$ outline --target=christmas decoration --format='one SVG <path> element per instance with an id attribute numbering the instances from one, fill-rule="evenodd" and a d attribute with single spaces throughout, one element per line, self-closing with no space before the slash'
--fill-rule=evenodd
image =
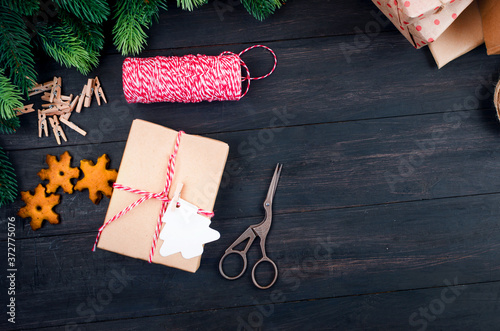
<path id="1" fill-rule="evenodd" d="M 153 19 L 157 21 L 159 9 L 167 9 L 165 1 L 159 0 L 151 0 L 146 2 L 133 0 L 119 0 L 116 5 L 116 9 L 114 17 L 116 23 L 113 29 L 113 40 L 116 47 L 123 55 L 136 54 L 140 53 L 146 45 L 147 34 L 143 30 L 151 27 Z"/>
<path id="2" fill-rule="evenodd" d="M 79 168 L 71 167 L 71 157 L 67 150 L 60 156 L 60 160 L 57 160 L 57 157 L 53 155 L 46 155 L 46 162 L 49 167 L 48 169 L 42 169 L 38 172 L 38 176 L 43 180 L 48 180 L 49 182 L 46 186 L 46 193 L 55 193 L 60 186 L 64 192 L 71 194 L 73 193 L 73 184 L 70 179 L 78 179 L 80 172 Z"/>
<path id="3" fill-rule="evenodd" d="M 274 13 L 277 8 L 278 10 L 286 0 L 241 0 L 241 2 L 249 13 L 257 19 L 262 21 Z"/>
<path id="4" fill-rule="evenodd" d="M 31 226 L 33 230 L 37 230 L 42 226 L 43 220 L 47 220 L 52 224 L 59 224 L 59 215 L 53 211 L 53 208 L 61 202 L 61 194 L 55 194 L 60 187 L 65 192 L 72 195 L 76 190 L 81 191 L 85 189 L 89 189 L 89 196 L 97 205 L 103 194 L 110 197 L 112 190 L 112 185 L 117 176 L 117 171 L 114 169 L 107 169 L 110 160 L 106 154 L 99 157 L 96 166 L 92 161 L 86 160 L 81 160 L 80 167 L 71 167 L 71 155 L 66 150 L 57 161 L 57 156 L 51 155 L 46 155 L 46 162 L 50 168 L 41 169 L 37 175 L 43 180 L 48 180 L 48 184 L 38 184 L 33 195 L 30 191 L 25 191 L 21 192 L 21 200 L 25 201 L 25 205 L 18 210 L 18 215 L 23 218 L 31 218 Z M 12 181 L 14 174 L 7 159 L 0 147 L 0 208 L 4 199 L 9 198 L 8 202 L 12 202 L 17 195 L 17 184 Z M 72 179 L 78 179 L 81 170 L 85 174 L 83 178 L 73 185 Z"/>
<path id="5" fill-rule="evenodd" d="M 108 167 L 110 160 L 107 154 L 104 154 L 99 157 L 96 164 L 91 160 L 80 160 L 80 170 L 84 173 L 84 177 L 77 182 L 75 186 L 75 190 L 82 191 L 87 189 L 89 192 L 89 197 L 94 204 L 98 204 L 104 195 L 110 199 L 112 192 L 112 185 L 115 181 L 117 176 L 117 171 L 114 169 L 108 169 Z"/>
<path id="6" fill-rule="evenodd" d="M 17 194 L 17 183 L 15 174 L 11 164 L 7 156 L 0 146 L 0 208 L 11 202 L 16 198 Z"/>
<path id="7" fill-rule="evenodd" d="M 14 117 L 6 120 L 0 118 L 0 134 L 11 134 L 15 133 L 18 128 L 20 127 L 20 123 L 18 117 Z"/>
<path id="8" fill-rule="evenodd" d="M 162 226 L 162 217 L 169 206 L 177 210 L 182 209 L 182 200 L 178 209 L 175 197 L 179 197 L 182 188 L 182 199 L 196 206 L 196 213 L 209 218 L 213 216 L 213 208 L 229 150 L 229 145 L 220 141 L 176 131 L 155 124 L 140 120 L 134 120 L 130 131 L 111 199 L 105 221 L 99 230 L 94 247 L 145 260 L 174 267 L 194 273 L 199 267 L 201 256 L 185 259 L 180 253 L 164 256 L 159 252 L 164 241 L 159 238 Z M 200 239 L 207 240 L 206 230 L 204 234 Z M 196 229 L 191 228 L 194 236 Z M 208 220 L 203 225 L 211 224 Z"/>
<path id="9" fill-rule="evenodd" d="M 3 120 L 8 120 L 16 117 L 16 113 L 15 108 L 19 108 L 23 107 L 22 98 L 18 88 L 10 82 L 10 80 L 4 75 L 2 70 L 0 68 L 0 118 Z"/>
<path id="10" fill-rule="evenodd" d="M 159 56 L 152 58 L 126 58 L 123 65 L 123 87 L 126 100 L 130 103 L 175 102 L 188 102 L 239 100 L 248 92 L 251 80 L 258 80 L 268 77 L 276 69 L 277 61 L 275 53 L 268 47 L 261 45 L 255 45 L 247 48 L 238 54 L 226 51 L 217 56 L 195 55 L 187 55 L 180 57 L 163 57 Z M 274 65 L 268 74 L 260 77 L 251 77 L 249 70 L 241 57 L 245 52 L 257 48 L 263 48 L 269 51 L 274 59 Z M 246 89 L 242 89 L 242 74 L 241 65 L 246 70 L 243 81 L 247 82 Z"/>
<path id="11" fill-rule="evenodd" d="M 21 102 L 23 95 L 27 96 L 29 91 L 35 84 L 38 77 L 34 68 L 33 45 L 43 51 L 62 65 L 75 68 L 85 75 L 98 65 L 98 58 L 104 44 L 102 25 L 111 15 L 115 21 L 113 29 L 113 43 L 123 55 L 137 54 L 145 48 L 147 36 L 146 31 L 158 17 L 160 9 L 167 10 L 166 0 L 150 0 L 146 1 L 130 0 L 118 0 L 113 8 L 113 15 L 107 0 L 53 0 L 51 14 L 46 21 L 37 23 L 37 16 L 43 8 L 47 8 L 47 3 L 34 0 L 0 0 L 0 119 L 0 132 L 12 132 L 17 120 L 6 121 L 15 117 L 14 108 L 22 107 Z M 286 1 L 283 0 L 241 0 L 244 7 L 257 19 L 262 20 L 268 17 Z M 177 6 L 185 10 L 192 10 L 208 2 L 205 0 L 177 0 Z"/>
<path id="12" fill-rule="evenodd" d="M 23 218 L 31 218 L 30 224 L 33 231 L 41 228 L 43 220 L 47 220 L 52 224 L 59 224 L 59 215 L 53 211 L 53 208 L 60 203 L 60 194 L 51 194 L 47 195 L 45 188 L 42 184 L 39 184 L 35 189 L 35 193 L 33 194 L 29 191 L 25 191 L 21 192 L 22 198 L 26 205 L 19 210 L 18 215 Z"/>
<path id="13" fill-rule="evenodd" d="M 114 45 L 124 55 L 138 54 L 143 50 L 146 44 L 147 35 L 145 31 L 151 27 L 153 21 L 157 21 L 160 9 L 167 10 L 167 0 L 117 0 L 112 9 L 107 0 L 24 0 L 0 0 L 0 134 L 14 133 L 19 126 L 16 109 L 23 109 L 23 98 L 29 98 L 30 92 L 36 84 L 37 74 L 35 70 L 34 51 L 43 51 L 60 64 L 67 67 L 73 67 L 83 74 L 87 74 L 98 65 L 100 53 L 104 45 L 103 23 L 112 17 L 115 22 L 112 32 Z M 241 0 L 246 10 L 258 20 L 263 20 L 275 12 L 287 0 Z M 177 7 L 190 11 L 207 3 L 207 0 L 177 0 Z M 57 118 L 42 118 L 46 135 L 47 122 L 53 120 L 53 132 L 60 132 Z M 10 201 L 9 197 L 2 194 L 0 202 Z M 74 125 L 75 130 L 80 129 Z"/>

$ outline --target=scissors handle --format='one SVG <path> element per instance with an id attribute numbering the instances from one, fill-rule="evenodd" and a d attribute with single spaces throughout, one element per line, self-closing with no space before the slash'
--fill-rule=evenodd
<path id="1" fill-rule="evenodd" d="M 223 277 L 229 280 L 234 280 L 239 278 L 243 275 L 246 270 L 247 266 L 247 257 L 246 255 L 248 250 L 255 239 L 257 234 L 253 231 L 250 227 L 239 236 L 231 246 L 229 246 L 226 250 L 219 263 L 219 271 Z M 234 276 L 229 276 L 224 272 L 223 267 L 223 263 L 226 257 L 232 254 L 237 254 L 242 257 L 243 261 L 243 267 L 241 271 L 238 275 Z M 243 251 L 233 249 L 243 242 L 248 239 L 248 241 Z"/>
<path id="2" fill-rule="evenodd" d="M 246 253 L 242 251 L 239 251 L 233 250 L 231 251 L 226 251 L 226 252 L 222 257 L 219 264 L 219 270 L 222 276 L 227 279 L 230 280 L 234 280 L 240 278 L 244 273 L 247 267 L 247 262 Z M 242 269 L 240 273 L 238 275 L 234 276 L 229 276 L 224 272 L 223 267 L 223 262 L 225 258 L 232 254 L 237 254 L 241 256 L 243 260 L 244 264 Z"/>
<path id="3" fill-rule="evenodd" d="M 271 259 L 266 256 L 264 256 L 259 260 L 257 261 L 252 270 L 252 280 L 255 286 L 260 289 L 267 289 L 271 287 L 276 282 L 278 275 L 278 270 L 276 265 Z M 264 262 L 270 263 L 273 266 L 274 270 L 274 277 L 272 281 L 267 285 L 263 286 L 261 285 L 257 282 L 255 273 L 258 265 Z"/>

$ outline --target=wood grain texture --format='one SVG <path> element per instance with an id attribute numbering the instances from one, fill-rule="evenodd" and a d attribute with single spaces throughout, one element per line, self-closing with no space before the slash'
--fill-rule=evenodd
<path id="1" fill-rule="evenodd" d="M 497 264 L 500 208 L 498 202 L 500 194 L 484 196 L 433 200 L 408 203 L 292 214 L 276 215 L 267 245 L 269 254 L 279 266 L 280 277 L 273 289 L 282 291 L 288 301 L 317 299 L 442 286 L 445 279 L 465 284 L 500 280 L 500 269 Z M 269 291 L 258 290 L 251 284 L 248 273 L 238 281 L 226 281 L 217 272 L 218 261 L 224 250 L 247 225 L 258 222 L 260 218 L 214 221 L 213 226 L 223 234 L 222 239 L 207 245 L 199 272 L 188 277 L 182 271 L 148 263 L 105 251 L 90 252 L 96 232 L 18 240 L 19 280 L 17 298 L 19 302 L 19 324 L 28 327 L 54 325 L 146 316 L 254 305 L 256 300 L 262 304 L 272 302 Z M 117 284 L 108 285 L 112 279 L 122 280 L 127 278 L 121 291 L 116 290 L 111 303 L 91 308 L 91 302 L 108 302 L 105 292 L 110 288 L 119 288 Z M 53 310 L 66 312 L 62 315 L 48 315 L 44 307 L 49 301 Z M 250 253 L 250 262 L 258 258 L 258 250 L 254 246 Z M 236 261 L 229 261 L 227 268 L 235 267 Z M 117 277 L 116 272 L 127 276 Z M 265 271 L 259 275 L 266 277 Z"/>
<path id="2" fill-rule="evenodd" d="M 192 47 L 203 45 L 236 44 L 262 42 L 287 39 L 298 39 L 360 33 L 365 30 L 366 23 L 378 19 L 384 23 L 380 31 L 395 31 L 393 24 L 386 24 L 383 15 L 379 15 L 375 6 L 368 1 L 358 0 L 338 0 L 334 2 L 330 1 L 313 0 L 303 1 L 293 0 L 289 1 L 271 17 L 262 22 L 255 20 L 237 0 L 215 0 L 190 13 L 175 8 L 175 3 L 170 4 L 168 11 L 161 11 L 159 22 L 151 27 L 146 51 L 162 49 Z"/>
<path id="3" fill-rule="evenodd" d="M 229 219 L 259 215 L 271 175 L 276 162 L 284 163 L 284 167 L 276 200 L 276 212 L 287 213 L 359 206 L 500 192 L 500 183 L 495 179 L 499 166 L 494 160 L 500 148 L 497 143 L 498 131 L 495 118 L 491 118 L 485 111 L 479 110 L 340 123 L 274 128 L 206 135 L 228 143 L 230 147 L 229 157 L 215 209 L 217 219 Z M 66 149 L 73 157 L 73 167 L 82 159 L 94 159 L 105 153 L 111 157 L 111 167 L 118 169 L 125 145 L 125 142 L 116 142 L 11 152 L 10 156 L 15 167 L 18 171 L 20 190 L 33 189 L 40 181 L 36 173 L 45 166 L 45 154 L 61 155 Z M 92 220 L 94 229 L 102 222 L 106 208 L 107 198 L 97 208 L 88 202 L 86 192 L 77 192 L 73 195 L 63 194 L 61 205 L 55 208 L 61 213 L 62 221 L 70 219 Z M 50 227 L 41 235 L 56 233 L 78 233 L 89 229 L 78 222 L 71 225 Z M 19 201 L 8 208 L 10 215 L 23 204 Z M 30 232 L 28 223 L 24 222 L 23 237 Z"/>
<path id="4" fill-rule="evenodd" d="M 217 325 L 224 325 L 233 330 L 252 330 L 261 328 L 268 330 L 303 330 L 304 328 L 321 330 L 342 329 L 356 330 L 377 329 L 411 330 L 428 329 L 495 329 L 499 322 L 498 295 L 500 284 L 496 283 L 447 287 L 400 292 L 302 302 L 281 303 L 288 297 L 281 292 L 276 291 L 273 296 L 275 304 L 261 304 L 257 306 L 226 309 L 218 309 L 172 315 L 164 315 L 146 318 L 117 320 L 80 325 L 83 330 L 105 330 L 116 329 L 139 330 L 143 329 L 182 330 L 189 329 L 218 330 Z M 424 315 L 420 315 L 420 309 L 428 310 Z M 448 303 L 442 301 L 443 290 L 445 299 Z M 51 327 L 42 330 L 57 330 Z"/>
<path id="5" fill-rule="evenodd" d="M 91 108 L 83 109 L 81 114 L 72 115 L 71 120 L 89 133 L 84 137 L 64 126 L 70 144 L 92 144 L 113 141 L 125 141 L 133 118 L 139 118 L 196 134 L 265 128 L 276 125 L 270 122 L 274 111 L 286 109 L 296 116 L 285 123 L 276 123 L 285 126 L 348 121 L 472 109 L 485 109 L 488 113 L 492 112 L 493 104 L 491 98 L 498 71 L 498 61 L 486 56 L 481 48 L 441 70 L 437 70 L 426 55 L 425 50 L 415 51 L 398 32 L 389 35 L 385 34 L 373 39 L 369 46 L 358 50 L 350 56 L 352 63 L 348 63 L 338 45 L 354 42 L 352 36 L 267 43 L 278 55 L 278 67 L 270 77 L 252 83 L 249 94 L 237 102 L 204 102 L 196 104 L 163 103 L 147 104 L 127 104 L 123 95 L 121 75 L 122 56 L 110 55 L 103 58 L 100 67 L 93 72 L 91 76 L 98 75 L 110 103 L 98 107 L 94 100 Z M 28 114 L 21 117 L 22 126 L 14 138 L 10 136 L 0 136 L 0 142 L 6 150 L 26 149 L 56 146 L 54 138 L 36 139 L 36 114 Z M 59 68 L 53 65 L 46 68 L 48 73 L 42 80 L 50 79 L 54 75 L 63 76 L 63 93 L 78 93 L 87 80 L 74 70 Z M 263 50 L 254 50 L 244 56 L 253 76 L 265 74 L 272 66 L 272 57 Z M 180 55 L 201 53 L 215 55 L 227 50 L 240 51 L 247 45 L 232 45 L 178 50 L 158 51 L 151 55 Z M 35 95 L 35 108 L 39 107 L 38 100 Z"/>
<path id="6" fill-rule="evenodd" d="M 383 27 L 377 36 L 361 34 L 377 8 L 369 1 L 290 1 L 266 22 L 256 22 L 239 4 L 224 13 L 222 21 L 214 5 L 231 1 L 219 0 L 189 14 L 171 7 L 152 28 L 147 49 L 141 56 L 202 54 L 215 55 L 225 50 L 238 51 L 261 41 L 278 53 L 278 70 L 265 80 L 253 82 L 249 94 L 240 101 L 191 104 L 126 104 L 122 91 L 121 70 L 123 59 L 108 42 L 101 64 L 89 77 L 98 75 L 109 103 L 99 107 L 94 104 L 70 119 L 89 133 L 84 137 L 64 126 L 69 142 L 57 147 L 54 137 L 37 139 L 36 116 L 22 115 L 22 126 L 15 136 L 0 135 L 0 144 L 8 152 L 18 175 L 20 190 L 33 189 L 40 181 L 36 174 L 44 166 L 45 155 L 71 152 L 74 167 L 83 159 L 95 160 L 104 153 L 110 155 L 112 168 L 119 168 L 131 122 L 137 118 L 227 142 L 231 149 L 215 208 L 213 227 L 222 233 L 221 239 L 206 246 L 199 271 L 195 275 L 100 250 L 90 252 L 98 229 L 103 222 L 109 200 L 105 197 L 97 207 L 88 198 L 88 192 L 62 193 L 62 203 L 54 209 L 62 216 L 60 225 L 46 224 L 34 233 L 26 220 L 16 219 L 17 319 L 15 326 L 1 318 L 0 329 L 127 330 L 238 329 L 242 330 L 365 329 L 495 329 L 499 322 L 498 312 L 500 232 L 499 129 L 490 95 L 498 76 L 498 60 L 487 56 L 483 46 L 438 71 L 426 49 L 415 51 L 391 24 Z M 263 219 L 262 205 L 276 162 L 285 164 L 275 198 L 273 225 L 267 241 L 268 254 L 278 265 L 280 276 L 272 290 L 261 291 L 252 286 L 249 271 L 238 281 L 227 281 L 218 274 L 218 262 L 225 249 L 248 226 Z M 72 69 L 61 68 L 42 56 L 37 63 L 41 82 L 61 75 L 64 94 L 79 93 L 88 79 Z M 244 56 L 253 76 L 264 74 L 271 66 L 271 56 L 256 50 Z M 7 221 L 24 204 L 19 200 L 0 210 L 0 250 L 6 251 Z M 256 245 L 249 252 L 250 267 L 260 256 Z M 229 259 L 227 268 L 236 270 L 239 261 Z M 2 271 L 0 289 L 8 287 Z M 421 309 L 433 313 L 430 317 L 421 316 Z M 265 267 L 258 275 L 271 277 Z"/>

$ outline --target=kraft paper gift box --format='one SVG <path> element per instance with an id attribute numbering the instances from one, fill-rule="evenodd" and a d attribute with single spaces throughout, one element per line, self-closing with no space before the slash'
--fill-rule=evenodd
<path id="1" fill-rule="evenodd" d="M 171 199 L 178 184 L 183 183 L 181 198 L 204 210 L 211 211 L 214 205 L 229 150 L 227 143 L 195 135 L 183 134 L 180 139 L 172 184 L 169 191 L 169 199 Z M 129 135 L 117 177 L 116 183 L 133 188 L 155 193 L 160 192 L 164 189 L 167 173 L 169 158 L 173 151 L 178 132 L 165 127 L 141 120 L 134 120 Z M 97 247 L 131 257 L 148 261 L 162 201 L 155 199 L 149 199 L 106 226 L 102 232 Z M 186 259 L 179 253 L 164 257 L 159 252 L 163 241 L 158 239 L 152 262 L 192 272 L 197 271 L 202 256 Z M 115 188 L 110 201 L 105 222 L 143 196 Z"/>
<path id="2" fill-rule="evenodd" d="M 487 50 L 488 55 L 500 54 L 500 1 L 496 0 L 479 0 L 479 6 L 482 18 L 482 23 L 484 35 L 484 39 L 486 44 Z"/>
<path id="3" fill-rule="evenodd" d="M 371 0 L 392 22 L 398 29 L 410 42 L 416 48 L 420 48 L 436 40 L 453 22 L 473 0 Z"/>
<path id="4" fill-rule="evenodd" d="M 484 43 L 483 32 L 480 13 L 477 3 L 473 2 L 457 19 L 436 41 L 429 45 L 429 48 L 439 68 L 441 68 L 448 63 L 474 49 Z"/>

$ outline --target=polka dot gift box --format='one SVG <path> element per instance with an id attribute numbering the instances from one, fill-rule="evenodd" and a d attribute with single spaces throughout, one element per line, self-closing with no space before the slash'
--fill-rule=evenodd
<path id="1" fill-rule="evenodd" d="M 371 0 L 392 22 L 405 37 L 412 43 L 415 48 L 420 48 L 436 40 L 471 3 L 474 0 Z"/>

